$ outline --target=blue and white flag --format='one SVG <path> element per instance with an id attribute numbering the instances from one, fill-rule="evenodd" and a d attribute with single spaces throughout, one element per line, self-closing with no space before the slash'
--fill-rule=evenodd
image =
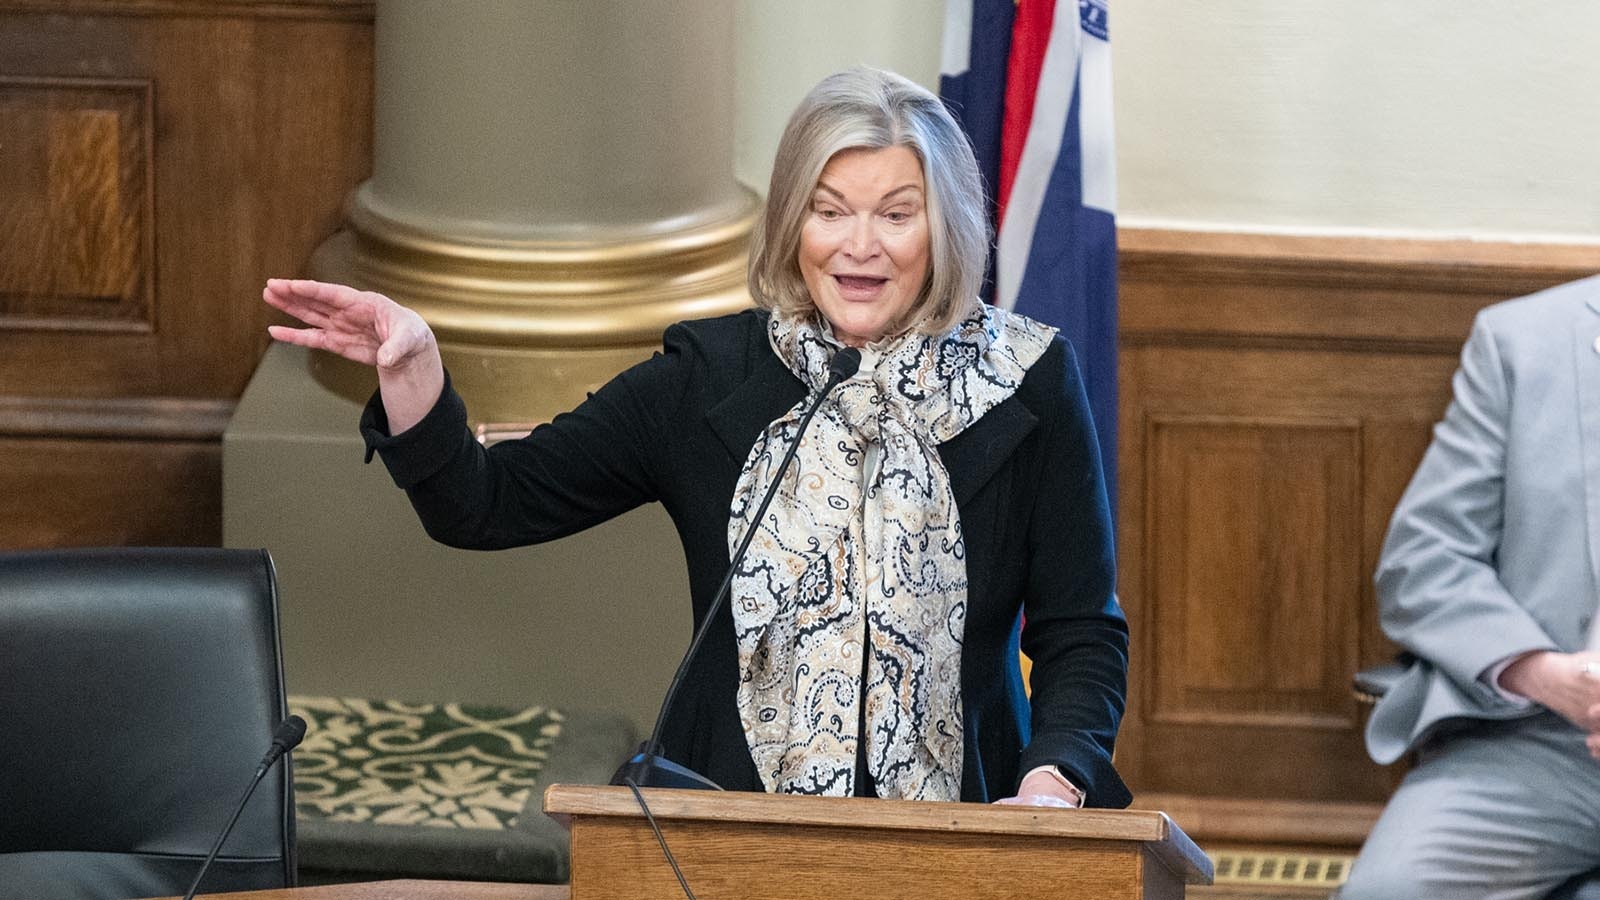
<path id="1" fill-rule="evenodd" d="M 1117 260 L 1111 79 L 1107 0 L 947 0 L 941 96 L 971 138 L 995 212 L 997 247 L 986 287 L 988 301 L 1060 328 L 1077 350 L 1097 431 L 1113 512 L 1116 508 L 1117 365 Z"/>

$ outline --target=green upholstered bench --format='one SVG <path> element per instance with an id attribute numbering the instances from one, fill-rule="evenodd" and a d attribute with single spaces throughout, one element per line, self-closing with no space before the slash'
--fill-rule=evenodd
<path id="1" fill-rule="evenodd" d="M 553 783 L 603 784 L 636 746 L 636 732 L 622 715 L 561 712 L 542 707 L 514 708 L 290 696 L 289 707 L 308 722 L 307 738 L 294 754 L 299 867 L 303 884 L 402 877 L 556 883 L 568 880 L 567 834 L 541 812 L 543 787 Z"/>

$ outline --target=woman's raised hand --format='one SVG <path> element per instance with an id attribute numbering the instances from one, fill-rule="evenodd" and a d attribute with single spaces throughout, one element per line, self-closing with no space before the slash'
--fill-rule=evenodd
<path id="1" fill-rule="evenodd" d="M 284 342 L 328 351 L 361 364 L 396 370 L 420 361 L 417 357 L 438 351 L 430 328 L 418 314 L 383 295 L 340 285 L 307 280 L 269 279 L 262 296 L 265 302 L 311 327 L 268 326 L 271 337 Z"/>
<path id="2" fill-rule="evenodd" d="M 437 401 L 443 386 L 443 366 L 434 334 L 420 315 L 383 295 L 342 285 L 305 280 L 269 279 L 262 295 L 265 302 L 309 326 L 304 328 L 273 325 L 267 328 L 274 340 L 323 350 L 376 369 L 391 434 L 399 434 L 421 419 Z"/>

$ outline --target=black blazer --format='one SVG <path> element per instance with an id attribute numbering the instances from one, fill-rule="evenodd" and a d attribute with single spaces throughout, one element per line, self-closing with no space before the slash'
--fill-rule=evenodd
<path id="1" fill-rule="evenodd" d="M 952 482 L 966 542 L 969 586 L 962 678 L 964 721 L 963 800 L 985 802 L 1013 794 L 1022 775 L 1038 765 L 1056 764 L 1086 792 L 1089 806 L 1125 807 L 1132 798 L 1110 763 L 1114 739 L 1124 706 L 1128 642 L 1126 624 L 1114 594 L 1114 550 L 1106 492 L 1087 401 L 1070 345 L 1059 337 L 1028 372 L 1017 392 L 939 450 Z M 684 545 L 697 626 L 729 564 L 727 533 L 732 494 L 748 452 L 767 425 L 805 397 L 806 389 L 769 348 L 766 312 L 752 311 L 674 325 L 665 334 L 663 352 L 617 376 L 579 406 L 522 438 L 484 449 L 470 436 L 463 402 L 448 385 L 434 409 L 418 425 L 392 438 L 376 395 L 363 413 L 362 433 L 409 496 L 428 534 L 447 545 L 478 549 L 513 547 L 560 538 L 653 500 L 666 506 Z M 664 754 L 731 790 L 762 791 L 736 709 L 737 651 L 731 614 L 724 605 L 676 701 L 663 735 Z M 1018 612 L 1027 616 L 1019 644 L 1033 661 L 1031 714 L 1016 662 Z"/>

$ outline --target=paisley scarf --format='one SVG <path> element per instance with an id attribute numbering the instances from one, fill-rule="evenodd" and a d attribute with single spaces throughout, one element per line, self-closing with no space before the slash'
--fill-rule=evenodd
<path id="1" fill-rule="evenodd" d="M 1056 329 L 974 301 L 968 316 L 944 335 L 908 333 L 863 347 L 862 368 L 822 404 L 731 585 L 731 597 L 739 654 L 738 707 L 753 759 L 768 792 L 853 796 L 857 743 L 865 739 L 867 763 L 879 796 L 905 799 L 958 800 L 962 777 L 961 659 L 968 584 L 960 516 L 938 448 L 1015 392 L 1027 370 L 1046 350 Z M 826 323 L 774 314 L 768 325 L 771 348 L 809 388 L 811 395 L 771 423 L 750 451 L 734 493 L 728 534 L 730 550 L 742 540 L 754 508 L 795 435 L 800 417 L 828 376 L 828 363 L 838 345 Z M 863 702 L 866 734 L 859 733 Z"/>

